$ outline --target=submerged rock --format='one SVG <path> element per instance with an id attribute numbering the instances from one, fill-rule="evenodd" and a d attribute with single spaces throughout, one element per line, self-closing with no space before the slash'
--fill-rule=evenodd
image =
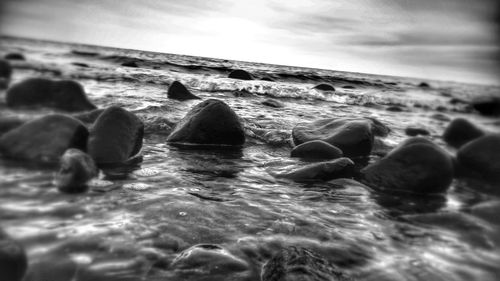
<path id="1" fill-rule="evenodd" d="M 305 248 L 292 246 L 284 249 L 277 253 L 268 261 L 264 265 L 262 269 L 261 280 L 265 281 L 344 281 L 353 280 L 334 265 L 323 257 Z"/>
<path id="2" fill-rule="evenodd" d="M 362 118 L 331 118 L 318 120 L 310 123 L 302 123 L 293 128 L 292 133 L 293 142 L 296 145 L 313 140 L 322 140 L 341 149 L 346 157 L 366 156 L 370 154 L 373 144 L 375 135 L 379 135 L 383 136 L 390 132 L 388 128 L 378 121 L 374 119 Z"/>
<path id="3" fill-rule="evenodd" d="M 418 86 L 418 87 L 423 88 L 430 88 L 430 85 L 429 84 L 425 82 L 421 82 Z"/>
<path id="4" fill-rule="evenodd" d="M 96 108 L 88 99 L 82 86 L 77 82 L 70 80 L 65 80 L 55 81 L 43 78 L 31 78 L 20 82 L 8 89 L 6 97 L 7 105 L 10 107 L 33 106 L 45 106 L 59 109 L 67 111 L 79 111 L 92 110 Z"/>
<path id="5" fill-rule="evenodd" d="M 340 178 L 351 178 L 354 174 L 354 162 L 348 158 L 344 157 L 330 161 L 311 164 L 286 173 L 277 174 L 273 175 L 279 178 L 284 178 L 299 182 L 303 181 L 324 180 L 330 180 Z"/>
<path id="6" fill-rule="evenodd" d="M 85 150 L 88 136 L 88 130 L 81 122 L 68 116 L 56 114 L 51 114 L 26 123 L 4 134 L 0 139 L 0 152 L 4 155 L 11 158 L 27 160 L 43 163 L 57 163 L 65 151 L 69 148 L 76 148 Z"/>
<path id="7" fill-rule="evenodd" d="M 324 83 L 323 84 L 319 84 L 312 88 L 314 89 L 324 91 L 335 91 L 335 89 L 332 85 Z"/>
<path id="8" fill-rule="evenodd" d="M 307 142 L 303 143 L 295 147 L 291 152 L 291 157 L 307 158 L 312 159 L 334 159 L 342 157 L 343 153 L 340 149 L 326 142 L 319 140 L 314 140 Z"/>
<path id="9" fill-rule="evenodd" d="M 243 128 L 236 113 L 224 102 L 216 99 L 209 99 L 198 104 L 191 109 L 182 120 L 179 121 L 172 132 L 166 140 L 170 143 L 209 145 L 243 145 L 245 142 L 245 136 Z"/>
<path id="10" fill-rule="evenodd" d="M 19 60 L 24 61 L 25 59 L 24 55 L 20 53 L 9 53 L 4 56 L 4 58 L 7 60 Z"/>
<path id="11" fill-rule="evenodd" d="M 481 114 L 487 116 L 493 116 L 500 115 L 500 98 L 496 97 L 490 97 L 486 98 L 480 98 L 476 99 L 471 102 L 472 107 L 476 110 Z"/>
<path id="12" fill-rule="evenodd" d="M 228 76 L 228 78 L 243 80 L 253 80 L 253 79 L 252 75 L 248 72 L 244 70 L 238 69 L 231 71 Z"/>
<path id="13" fill-rule="evenodd" d="M 200 99 L 200 98 L 191 93 L 182 83 L 178 81 L 174 81 L 169 87 L 167 94 L 168 97 L 172 99 L 181 100 Z"/>
<path id="14" fill-rule="evenodd" d="M 464 175 L 474 177 L 494 183 L 500 183 L 500 134 L 490 134 L 478 138 L 466 144 L 459 149 L 457 153 L 457 161 L 461 171 Z"/>
<path id="15" fill-rule="evenodd" d="M 0 280 L 11 281 L 22 281 L 25 274 L 28 266 L 27 256 L 24 249 L 22 245 L 12 239 L 0 228 Z"/>
<path id="16" fill-rule="evenodd" d="M 443 140 L 452 147 L 459 148 L 463 145 L 470 141 L 482 136 L 486 133 L 466 119 L 462 118 L 457 118 L 452 120 L 445 130 L 443 134 Z"/>
<path id="17" fill-rule="evenodd" d="M 86 191 L 88 187 L 87 182 L 98 175 L 98 170 L 93 160 L 89 155 L 78 149 L 71 148 L 66 151 L 61 158 L 60 163 L 60 168 L 55 179 L 56 185 L 61 192 L 70 193 L 76 193 Z"/>
<path id="18" fill-rule="evenodd" d="M 368 166 L 361 171 L 362 177 L 362 181 L 366 184 L 374 188 L 404 191 L 423 194 L 428 194 L 445 192 L 451 183 L 454 173 L 453 162 L 450 156 L 446 152 L 431 141 L 422 137 L 415 137 L 406 140 L 387 155 L 379 161 Z"/>
<path id="19" fill-rule="evenodd" d="M 88 152 L 97 164 L 120 164 L 125 162 L 135 155 L 141 150 L 142 146 L 144 131 L 144 124 L 136 115 L 120 107 L 113 106 L 108 108 L 100 114 L 90 131 L 88 142 Z"/>

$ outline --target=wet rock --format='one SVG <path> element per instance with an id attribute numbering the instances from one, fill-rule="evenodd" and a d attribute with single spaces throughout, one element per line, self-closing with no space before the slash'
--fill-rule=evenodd
<path id="1" fill-rule="evenodd" d="M 286 173 L 276 174 L 273 176 L 280 178 L 284 178 L 300 182 L 304 181 L 325 180 L 330 180 L 340 178 L 351 178 L 354 174 L 354 162 L 348 158 L 344 157 L 330 161 L 311 164 Z"/>
<path id="2" fill-rule="evenodd" d="M 428 194 L 445 192 L 451 183 L 454 173 L 452 159 L 446 152 L 431 141 L 422 137 L 415 137 L 406 140 L 387 155 L 379 161 L 368 166 L 361 171 L 362 177 L 362 181 L 366 184 L 374 188 L 404 191 L 423 194 Z"/>
<path id="3" fill-rule="evenodd" d="M 365 156 L 369 155 L 372 149 L 374 139 L 374 135 L 383 135 L 390 131 L 387 127 L 375 119 L 361 118 L 332 118 L 319 120 L 309 123 L 302 123 L 293 128 L 292 133 L 293 142 L 296 145 L 313 140 L 322 140 L 337 147 L 343 151 L 344 155 L 348 157 Z"/>
<path id="4" fill-rule="evenodd" d="M 59 191 L 66 193 L 77 193 L 86 191 L 88 187 L 86 182 L 97 176 L 98 172 L 97 168 L 92 158 L 84 152 L 78 149 L 71 148 L 66 151 L 61 158 L 60 163 L 60 168 L 55 179 L 56 185 Z"/>
<path id="5" fill-rule="evenodd" d="M 245 136 L 243 127 L 234 111 L 226 104 L 222 101 L 215 99 L 209 99 L 198 104 L 191 109 L 182 120 L 179 121 L 172 132 L 166 140 L 170 143 L 209 145 L 243 145 L 245 141 Z"/>
<path id="6" fill-rule="evenodd" d="M 83 122 L 83 123 L 90 124 L 94 123 L 97 119 L 105 110 L 106 109 L 96 109 L 94 110 L 80 113 L 72 115 L 75 118 Z"/>
<path id="7" fill-rule="evenodd" d="M 85 63 L 75 62 L 73 62 L 70 64 L 81 67 L 85 67 L 85 68 L 89 67 L 89 65 Z"/>
<path id="8" fill-rule="evenodd" d="M 34 120 L 26 123 L 21 126 L 9 131 L 0 138 L 0 151 L 3 155 L 11 158 L 29 160 L 42 163 L 57 163 L 65 151 L 69 148 L 76 148 L 85 150 L 88 136 L 88 130 L 81 122 L 73 118 L 64 115 L 52 114 Z"/>
<path id="9" fill-rule="evenodd" d="M 482 136 L 486 133 L 466 119 L 462 118 L 457 118 L 452 120 L 445 130 L 443 134 L 443 140 L 452 147 L 459 148 L 463 145 L 470 141 Z"/>
<path id="10" fill-rule="evenodd" d="M 113 106 L 108 108 L 100 114 L 90 131 L 88 142 L 88 152 L 97 164 L 118 164 L 123 163 L 130 159 L 134 155 L 138 154 L 142 147 L 144 131 L 144 124 L 136 115 L 120 107 Z"/>
<path id="11" fill-rule="evenodd" d="M 276 100 L 272 99 L 267 99 L 261 102 L 261 103 L 266 106 L 277 108 L 280 108 L 284 107 L 283 103 L 280 102 Z"/>
<path id="12" fill-rule="evenodd" d="M 418 86 L 418 87 L 423 88 L 430 88 L 430 85 L 429 84 L 425 82 L 421 82 Z"/>
<path id="13" fill-rule="evenodd" d="M 398 106 L 390 106 L 386 108 L 387 111 L 394 112 L 400 112 L 404 111 L 402 107 Z"/>
<path id="14" fill-rule="evenodd" d="M 490 97 L 486 98 L 480 98 L 476 99 L 471 102 L 472 107 L 476 110 L 481 114 L 487 116 L 495 116 L 500 115 L 500 98 L 496 97 Z"/>
<path id="15" fill-rule="evenodd" d="M 451 118 L 447 115 L 440 113 L 437 113 L 433 114 L 429 117 L 436 120 L 441 121 L 447 122 L 451 120 Z"/>
<path id="16" fill-rule="evenodd" d="M 169 87 L 167 94 L 168 97 L 172 99 L 181 100 L 200 99 L 200 98 L 191 93 L 182 83 L 178 81 L 174 81 Z"/>
<path id="17" fill-rule="evenodd" d="M 292 246 L 284 249 L 277 253 L 268 261 L 264 265 L 262 269 L 261 280 L 264 281 L 283 281 L 287 280 L 292 281 L 344 281 L 353 280 L 349 276 L 342 272 L 333 264 L 321 256 L 305 248 Z"/>
<path id="18" fill-rule="evenodd" d="M 27 257 L 24 249 L 22 245 L 12 239 L 0 228 L 0 280 L 11 281 L 22 281 L 25 274 L 28 266 Z"/>
<path id="19" fill-rule="evenodd" d="M 137 68 L 138 66 L 136 62 L 134 61 L 128 61 L 124 62 L 120 65 L 126 67 L 130 67 Z"/>
<path id="20" fill-rule="evenodd" d="M 73 111 L 79 111 L 92 110 L 96 108 L 87 98 L 83 88 L 79 83 L 71 80 L 66 80 L 54 81 L 43 78 L 30 78 L 14 85 L 8 89 L 6 99 L 8 107 L 37 106 L 46 106 L 72 112 Z"/>
<path id="21" fill-rule="evenodd" d="M 227 276 L 241 273 L 249 270 L 249 264 L 244 260 L 232 254 L 227 250 L 220 246 L 215 244 L 197 244 L 183 251 L 175 258 L 171 264 L 171 267 L 178 272 L 188 274 L 192 276 L 193 274 L 206 276 L 209 275 L 216 280 L 229 280 L 225 277 Z M 220 276 L 220 279 L 216 278 Z"/>
<path id="22" fill-rule="evenodd" d="M 490 134 L 478 138 L 462 146 L 457 153 L 457 162 L 463 175 L 477 178 L 494 183 L 500 183 L 500 134 Z"/>
<path id="23" fill-rule="evenodd" d="M 291 157 L 295 157 L 313 159 L 336 159 L 342 157 L 343 153 L 340 149 L 326 142 L 319 140 L 314 140 L 307 142 L 303 143 L 295 147 L 291 152 Z"/>
<path id="24" fill-rule="evenodd" d="M 356 89 L 356 87 L 351 85 L 347 85 L 342 87 L 344 89 Z"/>
<path id="25" fill-rule="evenodd" d="M 0 60 L 0 89 L 4 89 L 7 88 L 8 85 L 12 74 L 12 68 L 9 62 L 4 60 Z"/>
<path id="26" fill-rule="evenodd" d="M 409 136 L 425 135 L 424 136 L 430 135 L 429 131 L 423 128 L 413 127 L 407 127 L 405 130 L 405 134 Z"/>
<path id="27" fill-rule="evenodd" d="M 26 120 L 17 116 L 4 116 L 0 117 L 0 136 L 9 131 L 20 126 L 26 122 Z"/>
<path id="28" fill-rule="evenodd" d="M 94 57 L 99 55 L 99 53 L 95 52 L 86 51 L 76 50 L 72 50 L 71 53 L 77 55 L 81 56 Z"/>
<path id="29" fill-rule="evenodd" d="M 319 84 L 312 88 L 314 89 L 324 91 L 335 91 L 335 89 L 332 85 L 324 83 L 320 84 Z"/>
<path id="30" fill-rule="evenodd" d="M 270 77 L 264 77 L 260 79 L 263 81 L 267 81 L 272 82 L 276 81 L 272 78 Z"/>
<path id="31" fill-rule="evenodd" d="M 9 53 L 4 56 L 4 58 L 7 60 L 17 60 L 24 61 L 25 59 L 24 55 L 20 53 Z"/>
<path id="32" fill-rule="evenodd" d="M 228 78 L 243 80 L 253 80 L 253 79 L 252 75 L 248 72 L 244 70 L 238 69 L 231 71 L 228 76 Z"/>

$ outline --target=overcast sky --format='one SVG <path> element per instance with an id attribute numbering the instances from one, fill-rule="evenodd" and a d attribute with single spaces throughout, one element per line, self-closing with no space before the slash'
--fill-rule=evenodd
<path id="1" fill-rule="evenodd" d="M 241 0 L 0 0 L 0 34 L 8 35 L 173 53 L 321 68 L 349 71 L 480 83 L 499 84 L 500 71 L 499 20 L 499 0 Z"/>

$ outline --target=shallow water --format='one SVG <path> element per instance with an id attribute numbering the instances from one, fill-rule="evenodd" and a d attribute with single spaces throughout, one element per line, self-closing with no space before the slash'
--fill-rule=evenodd
<path id="1" fill-rule="evenodd" d="M 15 62 L 14 82 L 33 75 L 75 79 L 83 84 L 91 100 L 100 107 L 120 105 L 136 113 L 146 124 L 146 134 L 142 151 L 143 162 L 135 166 L 107 171 L 92 183 L 89 193 L 75 195 L 59 194 L 52 181 L 55 169 L 0 159 L 0 225 L 26 247 L 30 263 L 29 280 L 259 280 L 261 266 L 283 246 L 299 245 L 311 248 L 359 280 L 497 280 L 500 276 L 500 221 L 494 214 L 499 212 L 500 195 L 475 183 L 454 181 L 446 195 L 430 198 L 379 193 L 350 179 L 302 184 L 273 178 L 270 172 L 306 164 L 290 157 L 290 132 L 296 123 L 331 117 L 376 117 L 393 130 L 382 142 L 391 148 L 405 138 L 404 129 L 411 124 L 426 128 L 436 142 L 445 146 L 439 135 L 453 117 L 465 117 L 491 131 L 500 131 L 499 120 L 476 115 L 463 103 L 449 103 L 452 98 L 467 100 L 473 96 L 498 94 L 499 87 L 427 81 L 433 88 L 425 89 L 417 87 L 421 80 L 259 64 L 105 48 L 1 38 L 0 53 L 18 51 L 26 54 L 27 62 Z M 165 139 L 172 127 L 197 101 L 178 102 L 166 98 L 167 84 L 179 79 L 203 99 L 218 98 L 229 104 L 243 120 L 247 136 L 247 144 L 238 151 L 186 150 L 167 145 Z M 178 266 L 178 258 L 181 252 L 196 244 L 218 244 L 239 266 Z M 276 81 L 239 81 L 225 78 L 230 68 L 242 68 L 256 74 L 257 78 L 270 77 Z M 0 104 L 1 116 L 21 116 L 28 119 L 51 111 L 47 110 L 13 111 Z M 335 93 L 325 93 L 310 89 L 321 81 L 331 83 L 338 89 Z M 260 103 L 271 96 L 283 103 L 285 108 L 266 107 Z M 138 63 L 138 68 L 121 67 L 119 63 L 132 59 Z M 72 50 L 96 52 L 95 57 L 76 54 Z M 399 106 L 402 112 L 387 111 L 387 106 Z M 86 63 L 89 67 L 75 66 L 73 62 Z"/>

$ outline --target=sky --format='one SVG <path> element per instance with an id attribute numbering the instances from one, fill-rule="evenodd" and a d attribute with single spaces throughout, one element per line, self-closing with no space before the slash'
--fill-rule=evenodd
<path id="1" fill-rule="evenodd" d="M 54 0 L 0 0 L 0 34 L 50 40 L 190 55 L 357 72 L 392 75 L 484 84 L 500 84 L 500 1 L 496 0 L 275 0 Z"/>

